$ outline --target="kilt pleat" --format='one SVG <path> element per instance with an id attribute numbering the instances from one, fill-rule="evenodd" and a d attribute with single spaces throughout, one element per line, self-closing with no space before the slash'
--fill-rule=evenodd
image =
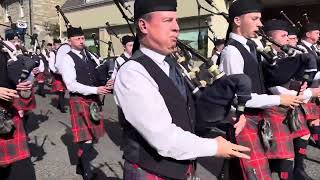
<path id="1" fill-rule="evenodd" d="M 63 81 L 62 76 L 57 74 L 53 74 L 54 78 L 54 79 L 51 86 L 51 92 L 54 93 L 58 92 L 62 92 L 66 91 L 66 87 Z"/>
<path id="2" fill-rule="evenodd" d="M 70 107 L 70 116 L 72 127 L 71 131 L 72 129 L 73 138 L 74 142 L 80 142 L 90 140 L 96 140 L 103 136 L 105 134 L 104 121 L 103 116 L 100 121 L 96 123 L 91 120 L 90 117 L 89 107 L 91 102 L 96 102 L 96 100 L 92 99 L 84 99 L 83 97 L 71 96 L 69 101 Z"/>
<path id="3" fill-rule="evenodd" d="M 24 98 L 18 97 L 20 98 L 14 98 L 13 101 L 13 106 L 18 110 L 22 110 L 27 111 L 32 110 L 36 108 L 36 102 L 34 90 L 32 90 L 32 94 L 31 97 L 26 99 Z"/>
<path id="4" fill-rule="evenodd" d="M 279 106 L 278 106 L 270 108 L 264 110 L 264 119 L 270 122 L 273 133 L 273 138 L 274 140 L 271 148 L 270 151 L 266 152 L 266 156 L 270 159 L 287 159 L 294 158 L 294 152 L 293 141 L 291 132 L 286 124 L 284 124 L 284 121 L 287 115 L 288 108 L 281 107 Z"/>
<path id="5" fill-rule="evenodd" d="M 23 121 L 19 116 L 16 110 L 15 111 L 15 115 L 13 116 L 13 120 L 15 128 L 15 129 L 12 133 L 4 135 L 0 135 L 0 166 L 4 166 L 9 165 L 15 162 L 28 158 L 30 155 L 27 143 L 27 138 L 23 125 Z"/>
<path id="6" fill-rule="evenodd" d="M 254 169 L 256 170 L 257 179 L 272 180 L 271 171 L 270 171 L 268 159 L 266 155 L 258 134 L 258 124 L 263 118 L 263 113 L 256 115 L 248 115 L 250 114 L 245 115 L 247 122 L 244 128 L 241 132 L 236 138 L 237 142 L 237 144 L 245 146 L 250 148 L 252 150 L 247 154 L 249 155 L 251 159 L 250 160 L 240 159 L 241 163 L 241 165 L 245 173 L 251 172 L 253 168 Z M 247 179 L 246 177 L 243 179 Z"/>

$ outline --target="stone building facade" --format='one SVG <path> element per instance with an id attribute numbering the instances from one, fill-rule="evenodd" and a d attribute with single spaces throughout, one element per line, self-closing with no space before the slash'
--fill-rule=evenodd
<path id="1" fill-rule="evenodd" d="M 47 39 L 47 41 L 51 41 L 52 37 L 56 37 L 60 35 L 59 32 L 59 27 L 58 25 L 59 21 L 59 17 L 54 6 L 58 5 L 62 6 L 66 0 L 2 0 L 0 8 L 0 24 L 10 25 L 9 21 L 7 17 L 11 16 L 13 22 L 18 23 L 27 24 L 26 32 L 29 34 L 37 33 L 39 35 L 39 39 Z M 0 34 L 4 37 L 6 29 L 10 28 L 2 26 L 0 28 Z M 24 39 L 28 42 L 28 37 Z"/>

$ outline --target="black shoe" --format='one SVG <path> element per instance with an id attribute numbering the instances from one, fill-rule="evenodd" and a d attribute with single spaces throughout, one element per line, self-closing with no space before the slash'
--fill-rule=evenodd
<path id="1" fill-rule="evenodd" d="M 305 171 L 304 169 L 295 169 L 294 172 L 294 179 L 297 180 L 316 180 L 314 179 L 309 176 L 308 175 Z"/>
<path id="2" fill-rule="evenodd" d="M 58 104 L 57 109 L 60 110 L 61 113 L 66 113 L 66 111 L 64 107 L 60 107 Z"/>
<path id="3" fill-rule="evenodd" d="M 96 180 L 98 176 L 97 173 L 93 173 L 91 178 L 86 175 L 87 174 L 82 174 L 83 180 Z"/>

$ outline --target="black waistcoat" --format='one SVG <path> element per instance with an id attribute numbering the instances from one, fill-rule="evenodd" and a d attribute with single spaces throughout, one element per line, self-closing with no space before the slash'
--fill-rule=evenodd
<path id="1" fill-rule="evenodd" d="M 159 155 L 155 149 L 149 145 L 143 137 L 126 121 L 123 113 L 120 108 L 119 122 L 120 121 L 124 122 L 123 126 L 124 130 L 124 144 L 123 148 L 124 154 L 124 158 L 131 163 L 139 165 L 143 169 L 151 173 L 164 178 L 177 179 L 181 180 L 186 178 L 186 174 L 191 163 L 189 160 L 181 161 Z M 136 51 L 134 55 L 131 59 L 141 64 L 147 71 L 159 86 L 159 91 L 163 98 L 172 118 L 172 123 L 186 131 L 194 132 L 194 118 L 195 120 L 194 105 L 190 91 L 187 92 L 188 98 L 185 100 L 170 78 L 166 75 L 160 67 L 140 51 Z M 160 117 L 158 121 L 161 121 Z"/>
<path id="2" fill-rule="evenodd" d="M 312 54 L 315 58 L 316 58 L 317 62 L 318 71 L 320 71 L 320 56 L 317 56 L 319 55 L 315 52 L 305 44 L 303 42 L 299 42 L 298 45 L 300 45 L 304 47 L 306 50 L 307 48 L 308 53 Z"/>
<path id="3" fill-rule="evenodd" d="M 73 60 L 75 64 L 75 68 L 77 77 L 76 80 L 80 83 L 88 86 L 92 86 L 96 87 L 100 85 L 99 80 L 99 75 L 97 70 L 95 69 L 97 65 L 96 63 L 88 53 L 88 58 L 87 62 L 86 62 L 77 55 L 71 51 L 67 54 L 69 54 Z"/>
<path id="4" fill-rule="evenodd" d="M 252 93 L 263 94 L 264 94 L 267 92 L 265 87 L 263 74 L 262 70 L 262 66 L 260 61 L 257 57 L 253 57 L 250 53 L 240 42 L 236 41 L 237 40 L 230 39 L 228 43 L 227 44 L 235 47 L 238 49 L 242 56 L 244 61 L 244 68 L 243 72 L 250 77 L 252 84 Z M 237 60 L 236 58 L 235 61 Z"/>

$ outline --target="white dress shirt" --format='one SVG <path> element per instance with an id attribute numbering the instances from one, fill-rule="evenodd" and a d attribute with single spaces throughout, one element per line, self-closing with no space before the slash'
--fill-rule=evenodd
<path id="1" fill-rule="evenodd" d="M 119 69 L 118 65 L 121 66 L 124 62 L 125 64 L 125 61 L 120 55 L 115 61 L 114 69 L 112 75 L 111 74 L 111 79 L 112 79 L 114 80 L 117 74 L 118 69 Z M 131 56 L 126 52 L 122 53 L 129 59 Z"/>
<path id="2" fill-rule="evenodd" d="M 217 51 L 211 58 L 211 59 L 213 63 L 213 64 L 217 64 L 217 59 L 218 61 L 219 56 L 221 53 Z"/>
<path id="3" fill-rule="evenodd" d="M 224 71 L 227 75 L 236 74 L 244 74 L 243 69 L 244 71 L 244 60 L 239 50 L 235 47 L 231 45 L 227 45 L 222 51 L 220 59 L 221 59 L 220 70 Z M 255 108 L 266 108 L 280 105 L 280 96 L 276 95 L 271 95 L 263 94 L 259 95 L 255 93 L 251 93 L 252 99 L 250 100 L 246 103 L 246 107 Z M 234 33 L 230 33 L 230 38 L 231 38 L 239 42 L 250 52 L 250 49 L 248 45 L 246 45 L 247 41 L 248 41 L 245 37 L 238 35 Z"/>
<path id="4" fill-rule="evenodd" d="M 43 60 L 41 59 L 40 58 L 40 63 L 39 68 L 38 66 L 39 71 L 43 73 L 45 69 Z"/>
<path id="5" fill-rule="evenodd" d="M 70 92 L 83 94 L 84 95 L 88 95 L 97 94 L 97 87 L 88 86 L 80 83 L 76 80 L 77 75 L 76 73 L 74 60 L 72 59 L 70 55 L 66 54 L 63 58 L 62 61 L 64 62 L 63 64 L 59 66 L 59 71 L 61 74 L 63 78 L 64 83 L 65 83 L 67 88 Z M 82 58 L 82 56 L 78 50 L 72 49 L 71 51 L 77 55 L 81 58 Z M 91 54 L 90 54 L 97 64 L 98 66 L 100 62 L 97 58 L 96 58 Z"/>
<path id="6" fill-rule="evenodd" d="M 122 108 L 126 119 L 145 139 L 151 146 L 155 148 L 160 155 L 173 158 L 177 160 L 181 160 L 194 159 L 198 157 L 214 156 L 217 151 L 217 144 L 216 140 L 199 137 L 192 133 L 185 131 L 179 127 L 172 123 L 172 118 L 168 110 L 162 95 L 160 94 L 158 85 L 142 65 L 134 61 L 129 61 L 121 67 L 117 75 L 114 86 L 115 96 L 118 106 Z M 140 50 L 149 57 L 169 76 L 169 70 L 170 66 L 164 60 L 166 57 L 142 46 Z"/>
<path id="7" fill-rule="evenodd" d="M 57 71 L 56 67 L 55 66 L 55 53 L 52 51 L 49 52 L 49 57 L 47 56 L 45 51 L 42 52 L 43 54 L 46 58 L 48 62 L 50 71 L 54 73 L 58 72 Z"/>

